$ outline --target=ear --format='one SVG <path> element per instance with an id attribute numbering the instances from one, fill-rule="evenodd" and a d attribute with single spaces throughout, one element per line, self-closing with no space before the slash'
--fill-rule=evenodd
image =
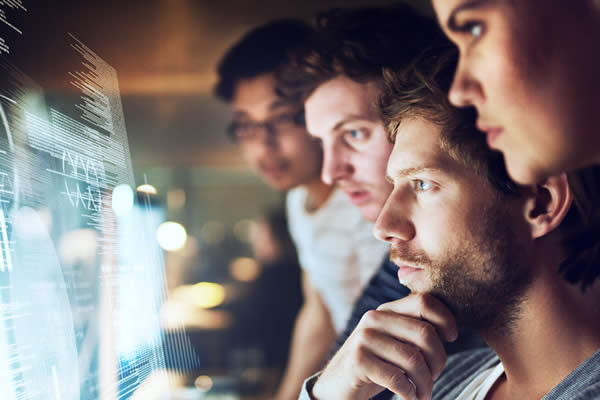
<path id="1" fill-rule="evenodd" d="M 566 174 L 563 174 L 550 177 L 532 187 L 532 193 L 526 202 L 525 207 L 525 216 L 526 222 L 531 226 L 531 235 L 533 239 L 541 238 L 551 232 L 559 226 L 569 210 L 573 201 Z"/>

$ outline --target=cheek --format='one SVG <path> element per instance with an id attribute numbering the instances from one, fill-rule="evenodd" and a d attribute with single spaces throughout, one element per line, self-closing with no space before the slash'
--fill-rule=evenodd
<path id="1" fill-rule="evenodd" d="M 384 133 L 381 133 L 380 137 L 369 146 L 361 151 L 357 156 L 357 160 L 355 163 L 355 168 L 360 175 L 363 181 L 369 182 L 375 186 L 380 188 L 389 194 L 393 186 L 385 179 L 387 168 L 388 160 L 393 148 L 393 144 L 388 141 Z"/>
<path id="2" fill-rule="evenodd" d="M 257 163 L 261 155 L 264 151 L 261 145 L 254 143 L 255 144 L 245 143 L 241 143 L 241 150 L 243 158 L 249 163 L 252 164 Z"/>
<path id="3" fill-rule="evenodd" d="M 309 158 L 311 160 L 320 155 L 320 145 L 307 133 L 303 131 L 298 131 L 300 132 L 287 134 L 280 137 L 278 142 L 280 151 L 281 153 L 289 158 L 306 158 L 308 163 Z"/>
<path id="4" fill-rule="evenodd" d="M 378 189 L 385 190 L 389 195 L 389 192 L 393 186 L 385 180 L 387 165 L 387 157 L 374 157 L 376 154 L 366 151 L 362 153 L 355 153 L 351 159 L 351 163 L 354 169 L 354 174 L 357 180 L 367 183 Z"/>
<path id="5" fill-rule="evenodd" d="M 457 237 L 456 227 L 448 217 L 448 215 L 439 211 L 444 208 L 436 206 L 418 209 L 414 214 L 413 220 L 416 230 L 416 237 L 418 241 L 418 245 L 432 260 L 443 258 L 451 244 L 456 241 Z"/>

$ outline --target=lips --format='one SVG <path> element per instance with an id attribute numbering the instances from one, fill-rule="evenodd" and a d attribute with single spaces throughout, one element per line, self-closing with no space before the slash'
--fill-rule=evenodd
<path id="1" fill-rule="evenodd" d="M 280 160 L 282 161 L 278 161 L 272 162 L 274 161 L 260 163 L 259 168 L 262 174 L 266 175 L 268 177 L 273 178 L 277 178 L 283 175 L 287 168 L 288 164 L 286 161 Z"/>
<path id="2" fill-rule="evenodd" d="M 365 204 L 369 202 L 371 197 L 369 190 L 356 189 L 358 188 L 351 189 L 347 188 L 343 188 L 344 192 L 347 194 L 351 201 L 355 206 L 360 206 Z"/>
<path id="3" fill-rule="evenodd" d="M 400 265 L 398 266 L 399 268 L 397 273 L 399 281 L 400 280 L 405 280 L 411 276 L 412 275 L 418 272 L 423 270 L 422 268 L 418 268 L 406 265 Z"/>
<path id="4" fill-rule="evenodd" d="M 481 121 L 477 121 L 477 128 L 486 134 L 488 146 L 493 148 L 495 143 L 498 138 L 502 133 L 504 129 L 502 127 L 492 126 L 485 123 Z"/>

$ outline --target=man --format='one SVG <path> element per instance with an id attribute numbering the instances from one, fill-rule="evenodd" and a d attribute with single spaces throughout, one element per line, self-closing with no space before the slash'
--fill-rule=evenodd
<path id="1" fill-rule="evenodd" d="M 392 188 L 385 178 L 387 161 L 392 147 L 376 107 L 382 78 L 381 71 L 383 67 L 398 68 L 408 65 L 426 46 L 448 44 L 434 20 L 420 15 L 406 4 L 387 8 L 337 9 L 323 13 L 317 19 L 317 31 L 303 48 L 294 52 L 291 59 L 279 75 L 280 89 L 288 98 L 304 101 L 306 124 L 310 134 L 322 142 L 324 158 L 321 177 L 324 182 L 337 185 L 361 211 L 366 220 L 375 221 Z M 338 337 L 335 350 L 344 343 L 364 313 L 384 303 L 406 296 L 410 291 L 397 283 L 397 268 L 387 257 L 357 302 L 343 334 Z M 451 352 L 482 343 L 472 335 L 465 334 L 458 343 L 452 343 L 447 348 Z"/>
<path id="2" fill-rule="evenodd" d="M 473 111 L 453 109 L 446 99 L 458 55 L 453 50 L 443 54 L 433 51 L 420 57 L 414 67 L 403 73 L 386 72 L 386 88 L 380 103 L 385 124 L 394 142 L 386 173 L 394 188 L 375 224 L 377 237 L 391 244 L 391 258 L 399 267 L 398 278 L 414 292 L 410 296 L 383 305 L 365 315 L 354 332 L 318 378 L 309 379 L 302 397 L 318 399 L 367 399 L 387 387 L 403 399 L 540 399 L 588 399 L 600 395 L 600 310 L 597 306 L 600 289 L 594 282 L 599 273 L 597 252 L 583 255 L 565 239 L 570 229 L 583 223 L 598 206 L 587 202 L 598 198 L 599 186 L 590 185 L 582 189 L 576 175 L 570 183 L 564 174 L 551 177 L 535 185 L 520 188 L 508 178 L 500 156 L 488 150 L 483 137 L 476 131 Z M 450 356 L 447 363 L 443 343 L 457 338 L 457 324 L 469 325 L 479 330 L 491 349 L 473 350 Z"/>
<path id="3" fill-rule="evenodd" d="M 296 321 L 287 369 L 277 396 L 279 400 L 296 398 L 304 379 L 322 367 L 336 336 L 343 328 L 355 299 L 372 274 L 388 247 L 371 236 L 372 225 L 363 219 L 343 194 L 320 180 L 322 153 L 320 144 L 307 133 L 302 122 L 302 104 L 280 98 L 275 91 L 275 74 L 289 51 L 303 42 L 312 31 L 305 23 L 291 20 L 282 20 L 254 29 L 229 50 L 219 66 L 220 80 L 216 90 L 218 96 L 231 104 L 234 119 L 229 132 L 240 145 L 244 157 L 261 175 L 270 186 L 280 190 L 288 190 L 287 209 L 290 231 L 296 246 L 300 263 L 304 271 L 303 282 L 304 302 Z"/>

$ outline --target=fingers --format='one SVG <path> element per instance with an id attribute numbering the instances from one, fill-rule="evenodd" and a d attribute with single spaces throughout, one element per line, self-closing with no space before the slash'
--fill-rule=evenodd
<path id="1" fill-rule="evenodd" d="M 379 356 L 391 362 L 395 362 L 385 357 L 385 353 L 388 351 L 389 345 L 393 347 L 395 342 L 399 346 L 409 346 L 404 350 L 412 352 L 416 348 L 424 359 L 428 369 L 428 373 L 434 381 L 441 375 L 446 362 L 446 353 L 442 342 L 435 328 L 428 322 L 384 311 L 370 311 L 363 316 L 361 321 L 363 328 L 356 333 L 365 336 L 370 336 L 374 331 L 386 336 L 389 341 L 388 346 L 376 351 Z M 361 341 L 377 343 L 378 338 L 363 337 Z"/>
<path id="2" fill-rule="evenodd" d="M 375 384 L 381 387 L 387 388 L 398 395 L 402 398 L 407 400 L 418 399 L 427 399 L 427 397 L 417 397 L 417 392 L 415 386 L 408 378 L 403 369 L 378 357 L 367 349 L 365 348 L 356 352 L 356 364 L 368 371 L 368 379 Z"/>
<path id="3" fill-rule="evenodd" d="M 431 399 L 434 379 L 424 355 L 419 348 L 411 344 L 402 342 L 375 330 L 367 329 L 361 331 L 363 345 L 357 353 L 359 358 L 378 357 L 370 362 L 378 373 L 374 375 L 369 374 L 369 378 L 379 385 L 384 386 L 401 396 L 416 395 L 418 399 Z"/>
<path id="4" fill-rule="evenodd" d="M 443 338 L 448 341 L 455 341 L 458 336 L 458 332 L 455 318 L 451 312 L 442 302 L 431 295 L 426 293 L 412 294 L 402 299 L 384 304 L 378 307 L 377 311 L 389 311 L 404 315 L 422 319 L 432 324 Z"/>

